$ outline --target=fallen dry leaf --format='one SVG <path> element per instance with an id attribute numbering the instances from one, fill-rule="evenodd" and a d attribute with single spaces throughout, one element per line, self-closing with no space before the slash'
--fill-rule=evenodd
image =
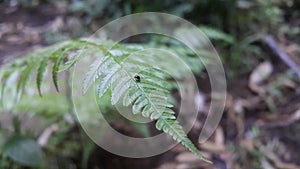
<path id="1" fill-rule="evenodd" d="M 40 145 L 42 147 L 46 145 L 48 141 L 52 134 L 53 133 L 57 131 L 58 131 L 59 127 L 57 124 L 52 124 L 52 125 L 45 129 L 41 135 L 39 137 L 37 141 L 38 145 Z"/>
<path id="2" fill-rule="evenodd" d="M 248 85 L 251 90 L 259 94 L 261 94 L 266 93 L 261 85 L 262 82 L 268 78 L 271 74 L 273 70 L 273 66 L 272 65 L 269 61 L 265 61 L 257 66 L 251 74 L 250 76 Z"/>
<path id="3" fill-rule="evenodd" d="M 193 154 L 189 152 L 184 152 L 180 154 L 178 156 L 177 154 L 176 160 L 179 162 L 196 162 L 198 161 L 199 163 L 199 158 Z"/>
<path id="4" fill-rule="evenodd" d="M 224 136 L 224 132 L 222 127 L 218 127 L 215 132 L 215 141 L 216 145 L 219 145 L 224 146 L 225 139 Z"/>
<path id="5" fill-rule="evenodd" d="M 208 151 L 213 153 L 217 153 L 224 152 L 225 150 L 225 149 L 224 145 L 220 145 L 215 143 L 211 141 L 206 141 L 205 143 L 201 144 L 201 148 Z"/>
<path id="6" fill-rule="evenodd" d="M 288 126 L 298 121 L 299 119 L 300 121 L 300 109 L 296 111 L 291 115 L 287 117 L 286 117 L 287 115 L 285 114 L 278 116 L 272 120 L 270 122 L 270 118 L 269 117 L 269 122 L 263 121 L 259 121 L 258 126 L 263 128 L 267 128 L 280 127 Z"/>
<path id="7" fill-rule="evenodd" d="M 214 166 L 213 165 L 206 163 L 201 160 L 196 156 L 190 152 L 183 152 L 176 156 L 177 165 L 176 165 L 175 169 L 191 169 L 206 168 L 210 168 L 210 169 Z M 207 153 L 203 152 L 203 155 L 208 158 Z"/>

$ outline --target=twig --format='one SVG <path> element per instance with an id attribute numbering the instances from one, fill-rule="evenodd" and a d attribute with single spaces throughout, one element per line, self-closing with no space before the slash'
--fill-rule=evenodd
<path id="1" fill-rule="evenodd" d="M 299 79 L 300 79 L 300 71 L 299 67 L 284 51 L 280 49 L 276 41 L 272 35 L 266 35 L 264 39 L 265 42 L 281 60 L 295 72 Z"/>
<path id="2" fill-rule="evenodd" d="M 269 123 L 261 125 L 260 127 L 265 129 L 269 129 L 277 127 L 284 127 L 289 126 L 293 124 L 298 122 L 300 119 L 300 109 L 298 110 L 292 115 L 287 119 L 286 120 L 282 120 L 277 122 Z"/>

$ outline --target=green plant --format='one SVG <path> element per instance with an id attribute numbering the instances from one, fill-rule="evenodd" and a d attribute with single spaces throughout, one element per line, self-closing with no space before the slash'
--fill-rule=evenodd
<path id="1" fill-rule="evenodd" d="M 107 51 L 106 47 L 112 44 L 112 42 L 107 42 L 99 44 L 93 41 L 81 40 L 71 40 L 59 43 L 32 54 L 28 57 L 18 59 L 4 67 L 1 71 L 1 94 L 2 100 L 5 93 L 6 88 L 12 88 L 8 84 L 12 78 L 17 78 L 15 93 L 15 99 L 19 100 L 23 94 L 30 77 L 36 72 L 36 82 L 39 94 L 41 95 L 41 89 L 43 78 L 49 62 L 53 62 L 52 71 L 52 77 L 55 88 L 59 92 L 58 78 L 58 74 L 69 70 L 83 57 L 92 55 L 96 55 L 100 58 L 92 64 L 90 70 L 86 75 L 83 88 L 85 92 L 94 82 L 99 81 L 98 94 L 100 99 L 109 89 L 111 93 L 111 103 L 114 104 L 121 100 L 125 106 L 132 105 L 132 112 L 136 114 L 140 113 L 142 116 L 156 120 L 156 128 L 165 132 L 172 136 L 174 140 L 180 143 L 202 160 L 211 163 L 205 159 L 196 147 L 187 136 L 175 116 L 175 112 L 171 109 L 173 105 L 169 103 L 168 98 L 170 94 L 170 89 L 175 85 L 165 80 L 170 76 L 163 72 L 158 67 L 152 66 L 161 64 L 168 67 L 173 68 L 179 77 L 185 74 L 171 62 L 159 63 L 156 59 L 162 53 L 146 53 L 146 56 L 150 55 L 154 57 L 128 57 L 130 53 L 138 51 L 142 46 L 117 44 L 113 49 L 120 52 Z M 188 57 L 184 48 L 175 47 L 182 57 Z M 142 70 L 137 74 L 136 70 Z"/>
<path id="2" fill-rule="evenodd" d="M 12 168 L 16 169 L 21 167 L 22 166 L 38 166 L 43 164 L 44 160 L 44 155 L 41 148 L 40 147 L 35 140 L 31 137 L 29 133 L 22 132 L 21 129 L 21 125 L 20 120 L 18 116 L 13 116 L 12 120 L 13 124 L 14 133 L 11 134 L 9 131 L 1 127 L 0 130 L 0 140 L 1 138 L 0 145 L 0 164 L 1 168 Z"/>

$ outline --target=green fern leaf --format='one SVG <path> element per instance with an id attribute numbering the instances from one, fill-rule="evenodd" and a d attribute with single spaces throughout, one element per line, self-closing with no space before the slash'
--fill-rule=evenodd
<path id="1" fill-rule="evenodd" d="M 62 58 L 63 53 L 62 51 L 66 48 L 70 47 L 73 44 L 70 42 L 63 42 L 48 48 L 47 48 L 40 52 L 38 56 L 41 57 L 40 60 L 39 66 L 37 72 L 36 82 L 39 94 L 41 97 L 41 85 L 45 71 L 47 66 L 47 62 L 50 60 L 54 60 L 56 61 L 55 69 L 57 69 L 58 68 L 60 63 L 56 63 L 62 60 L 59 60 L 60 55 Z M 56 89 L 58 90 L 57 82 L 54 82 Z M 52 75 L 57 76 L 57 74 L 54 75 L 54 71 Z M 52 77 L 55 78 L 57 77 Z"/>
<path id="2" fill-rule="evenodd" d="M 130 76 L 129 78 L 125 76 L 126 77 L 124 77 L 120 79 L 117 78 L 119 77 L 112 77 L 115 78 L 114 82 L 112 86 L 113 88 L 112 94 L 111 101 L 113 105 L 117 103 L 119 100 L 129 88 L 131 85 L 131 80 Z M 124 72 L 123 75 L 125 74 Z"/>
<path id="3" fill-rule="evenodd" d="M 62 51 L 64 52 L 60 52 L 60 55 L 59 53 L 58 57 L 55 58 L 55 62 L 52 69 L 52 77 L 54 85 L 57 91 L 58 92 L 59 92 L 58 83 L 58 77 L 59 67 L 63 59 L 66 52 L 67 51 Z"/>
<path id="4" fill-rule="evenodd" d="M 43 79 L 44 73 L 46 69 L 47 63 L 49 59 L 48 57 L 44 58 L 40 63 L 40 65 L 37 72 L 37 76 L 36 80 L 38 91 L 40 96 L 42 95 L 41 92 L 41 84 Z"/>
<path id="5" fill-rule="evenodd" d="M 139 89 L 135 88 L 130 88 L 125 95 L 123 100 L 123 104 L 124 106 L 128 106 L 134 102 L 138 97 L 142 95 L 142 93 L 140 92 L 135 91 Z"/>
<path id="6" fill-rule="evenodd" d="M 134 114 L 136 114 L 140 113 L 144 110 L 146 111 L 149 110 L 150 106 L 149 108 L 148 106 L 147 109 L 144 109 L 146 105 L 150 104 L 149 103 L 146 97 L 142 96 L 141 96 L 137 98 L 133 104 L 132 110 Z M 149 114 L 150 116 L 150 113 Z"/>
<path id="7" fill-rule="evenodd" d="M 1 72 L 1 90 L 0 99 L 2 104 L 3 102 L 4 90 L 5 92 L 7 82 L 6 82 L 9 77 L 13 72 L 12 70 L 9 70 Z"/>
<path id="8" fill-rule="evenodd" d="M 92 48 L 90 50 L 83 52 L 83 56 L 99 54 L 102 54 L 96 62 L 92 64 L 83 82 L 83 88 L 84 94 L 93 83 L 99 82 L 98 89 L 98 95 L 100 99 L 111 88 L 111 102 L 113 105 L 122 100 L 124 106 L 131 105 L 133 114 L 140 114 L 144 117 L 156 120 L 156 128 L 169 134 L 175 140 L 180 143 L 193 153 L 203 160 L 209 162 L 201 154 L 194 144 L 189 140 L 182 127 L 176 119 L 175 112 L 171 109 L 174 105 L 169 103 L 170 87 L 175 86 L 164 79 L 171 76 L 159 70 L 165 68 L 177 74 L 183 74 L 182 70 L 176 69 L 174 61 L 166 62 L 161 62 L 160 57 L 165 52 L 160 52 L 156 53 L 152 51 L 148 53 L 135 53 L 134 57 L 127 58 L 131 52 L 135 52 L 137 48 L 130 48 L 120 44 L 114 49 L 107 52 L 103 46 L 91 42 L 79 40 L 80 41 L 69 41 L 61 43 L 45 49 L 32 55 L 29 59 L 20 60 L 14 63 L 23 69 L 15 71 L 21 74 L 17 84 L 18 97 L 22 94 L 24 88 L 32 72 L 37 68 L 37 77 L 36 81 L 39 92 L 41 95 L 41 85 L 43 77 L 48 61 L 53 60 L 54 64 L 52 68 L 52 74 L 53 82 L 57 91 L 59 91 L 58 84 L 58 74 L 63 71 L 68 70 L 79 60 L 80 55 L 75 56 L 63 65 L 64 59 L 68 57 L 70 52 L 82 49 L 86 47 Z M 0 77 L 3 82 L 7 82 L 12 73 L 15 72 L 13 64 L 9 66 L 13 71 L 4 71 Z M 1 85 L 1 90 L 4 90 L 7 83 Z"/>
<path id="9" fill-rule="evenodd" d="M 58 74 L 60 71 L 60 65 L 62 64 L 64 57 L 65 59 L 70 51 L 71 53 L 71 51 L 80 49 L 80 48 L 76 43 L 72 43 L 64 47 L 66 49 L 62 50 L 64 51 L 58 50 L 58 55 L 55 54 L 51 56 L 54 57 L 54 62 L 55 60 L 52 70 L 52 78 L 56 89 L 59 93 L 58 80 Z M 62 52 L 59 52 L 60 51 Z"/>
<path id="10" fill-rule="evenodd" d="M 83 83 L 83 93 L 86 93 L 88 89 L 91 85 L 92 83 L 96 81 L 101 74 L 100 69 L 101 65 L 103 65 L 105 61 L 106 63 L 108 59 L 109 61 L 109 57 L 101 57 L 92 64 L 91 65 L 89 71 L 86 75 Z"/>
<path id="11" fill-rule="evenodd" d="M 199 151 L 196 147 L 187 136 L 183 130 L 181 126 L 178 121 L 174 120 L 176 117 L 173 115 L 164 112 L 163 114 L 164 115 L 160 117 L 156 123 L 156 127 L 158 130 L 162 130 L 165 132 L 170 134 L 173 138 L 175 140 L 181 144 L 194 154 L 204 161 L 209 163 L 213 163 L 212 162 L 206 159 Z"/>
<path id="12" fill-rule="evenodd" d="M 27 64 L 23 71 L 22 72 L 22 73 L 19 80 L 18 79 L 17 88 L 16 100 L 19 100 L 21 96 L 22 95 L 27 82 L 28 82 L 30 76 L 32 72 L 36 67 L 37 66 L 37 62 L 33 61 L 32 62 L 31 60 L 32 64 Z"/>
<path id="13" fill-rule="evenodd" d="M 169 90 L 161 82 L 164 80 L 155 80 L 151 78 L 161 79 L 163 78 L 155 76 L 155 74 L 158 74 L 156 69 L 149 69 L 149 66 L 145 64 L 137 66 L 135 64 L 137 59 L 123 59 L 123 62 L 120 63 L 116 62 L 112 55 L 106 57 L 112 57 L 111 61 L 115 63 L 110 64 L 121 65 L 118 69 L 113 71 L 111 66 L 107 66 L 107 72 L 102 72 L 103 76 L 100 79 L 100 85 L 98 92 L 100 97 L 105 93 L 107 89 L 111 86 L 112 93 L 111 97 L 111 101 L 113 105 L 123 98 L 123 104 L 126 106 L 132 103 L 132 110 L 133 114 L 137 114 L 141 113 L 143 116 L 157 121 L 156 125 L 157 129 L 162 130 L 172 136 L 174 140 L 180 143 L 196 155 L 203 160 L 209 162 L 201 154 L 197 148 L 192 143 L 188 138 L 178 121 L 176 121 L 175 113 L 170 109 L 173 105 L 169 104 L 165 95 L 169 94 Z M 141 77 L 141 80 L 136 81 L 134 78 L 136 70 L 143 70 L 137 74 Z"/>
<path id="14" fill-rule="evenodd" d="M 81 55 L 82 54 L 78 53 L 76 54 L 64 64 L 64 66 L 60 68 L 58 72 L 60 72 L 58 73 L 62 72 L 66 71 L 70 69 L 79 61 Z"/>
<path id="15" fill-rule="evenodd" d="M 205 26 L 201 26 L 200 29 L 202 31 L 208 36 L 208 38 L 215 40 L 221 40 L 226 42 L 230 44 L 232 44 L 234 41 L 233 37 L 217 29 L 210 27 Z"/>
<path id="16" fill-rule="evenodd" d="M 111 68 L 109 73 L 105 75 L 100 85 L 99 86 L 98 91 L 98 95 L 100 99 L 109 88 L 111 85 L 111 83 L 115 83 L 113 82 L 119 79 L 120 79 L 120 75 L 122 75 L 118 72 L 120 72 L 120 67 L 117 65 L 113 65 Z M 103 66 L 103 68 L 108 68 L 107 67 L 107 66 Z M 113 63 L 112 61 L 111 63 Z M 102 69 L 104 70 L 106 69 Z"/>

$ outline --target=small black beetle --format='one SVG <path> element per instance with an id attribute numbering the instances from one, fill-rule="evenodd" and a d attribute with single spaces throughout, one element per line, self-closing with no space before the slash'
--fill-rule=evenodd
<path id="1" fill-rule="evenodd" d="M 140 76 L 139 75 L 135 75 L 134 78 L 136 82 L 140 82 L 141 80 Z"/>

